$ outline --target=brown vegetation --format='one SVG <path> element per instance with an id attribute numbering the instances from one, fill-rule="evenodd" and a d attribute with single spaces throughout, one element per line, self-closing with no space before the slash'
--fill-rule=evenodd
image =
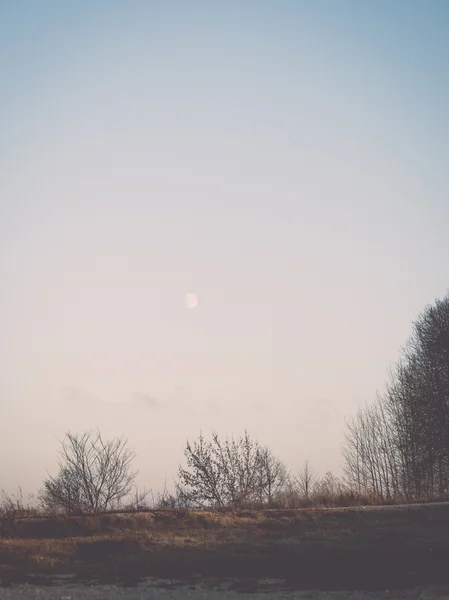
<path id="1" fill-rule="evenodd" d="M 71 572 L 81 579 L 119 580 L 130 583 L 146 576 L 191 580 L 232 578 L 248 580 L 264 577 L 282 578 L 289 584 L 299 587 L 367 588 L 396 587 L 448 582 L 447 563 L 449 556 L 449 506 L 444 503 L 422 506 L 377 507 L 350 509 L 260 510 L 183 511 L 175 510 L 140 513 L 17 519 L 3 519 L 0 546 L 0 573 L 4 581 L 26 580 L 29 575 L 52 575 Z"/>

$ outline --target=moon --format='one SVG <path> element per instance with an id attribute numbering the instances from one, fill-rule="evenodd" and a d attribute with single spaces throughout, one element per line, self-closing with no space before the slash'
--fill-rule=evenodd
<path id="1" fill-rule="evenodd" d="M 193 309 L 197 306 L 198 302 L 197 296 L 195 294 L 191 293 L 187 293 L 185 297 L 185 301 L 187 308 L 192 309 Z"/>

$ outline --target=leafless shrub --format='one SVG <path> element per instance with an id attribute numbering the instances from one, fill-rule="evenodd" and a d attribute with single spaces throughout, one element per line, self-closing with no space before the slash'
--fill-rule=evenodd
<path id="1" fill-rule="evenodd" d="M 69 512 L 96 512 L 118 507 L 123 499 L 130 493 L 137 473 L 131 470 L 131 462 L 135 456 L 134 452 L 127 447 L 127 441 L 117 438 L 105 442 L 98 430 L 96 433 L 86 432 L 81 435 L 67 433 L 59 453 L 59 474 L 55 477 L 51 477 L 44 482 L 44 487 L 40 494 L 41 503 L 47 510 Z"/>
<path id="2" fill-rule="evenodd" d="M 217 508 L 253 506 L 272 503 L 288 480 L 288 475 L 285 467 L 268 449 L 263 447 L 246 432 L 243 436 L 222 441 L 217 433 L 213 433 L 210 442 L 201 434 L 193 444 L 187 442 L 185 452 L 187 468 L 179 467 L 178 476 L 178 489 L 182 489 L 184 496 L 191 505 L 199 507 L 213 507 Z"/>
<path id="3" fill-rule="evenodd" d="M 272 453 L 267 447 L 259 448 L 258 472 L 259 478 L 256 487 L 257 498 L 261 506 L 272 507 L 289 486 L 290 476 L 284 463 L 272 454 Z"/>

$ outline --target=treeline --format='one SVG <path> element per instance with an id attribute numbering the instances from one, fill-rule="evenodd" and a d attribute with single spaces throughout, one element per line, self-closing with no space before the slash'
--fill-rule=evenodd
<path id="1" fill-rule="evenodd" d="M 349 419 L 343 451 L 346 481 L 356 492 L 373 493 L 384 499 L 401 497 L 407 500 L 440 498 L 449 494 L 449 294 L 444 299 L 438 300 L 423 311 L 414 323 L 412 335 L 402 352 L 402 357 L 392 371 L 385 391 L 374 404 L 360 411 L 355 418 Z"/>
<path id="2" fill-rule="evenodd" d="M 8 514 L 32 511 L 80 513 L 114 510 L 143 510 L 151 508 L 293 508 L 323 505 L 345 506 L 363 504 L 423 501 L 449 498 L 449 295 L 426 308 L 414 323 L 411 337 L 403 349 L 401 359 L 392 370 L 385 390 L 374 403 L 359 411 L 356 416 L 348 420 L 342 452 L 344 476 L 338 479 L 330 472 L 319 478 L 306 461 L 300 473 L 292 474 L 283 462 L 247 432 L 242 436 L 223 440 L 214 432 L 209 440 L 201 434 L 197 440 L 185 443 L 185 464 L 180 466 L 172 492 L 165 490 L 155 496 L 150 492 L 135 488 L 137 472 L 131 467 L 135 454 L 126 441 L 118 438 L 104 440 L 100 432 L 68 433 L 61 444 L 58 473 L 45 481 L 33 503 L 25 507 L 21 494 L 14 496 L 3 493 L 0 505 Z"/>
<path id="3" fill-rule="evenodd" d="M 46 479 L 38 495 L 26 504 L 20 491 L 15 495 L 3 494 L 0 503 L 4 513 L 11 516 L 64 513 L 74 514 L 97 513 L 112 511 L 142 511 L 152 509 L 294 508 L 321 505 L 343 505 L 376 502 L 375 498 L 364 495 L 357 496 L 347 485 L 329 472 L 323 477 L 318 477 L 307 461 L 299 473 L 292 475 L 282 461 L 247 432 L 243 436 L 222 439 L 214 432 L 209 440 L 201 434 L 196 441 L 185 443 L 185 465 L 180 465 L 174 487 L 171 491 L 165 490 L 155 495 L 144 489 L 138 489 L 135 484 L 138 473 L 131 466 L 136 454 L 129 447 L 127 441 L 118 438 L 104 440 L 100 431 L 79 434 L 66 433 L 59 452 L 59 470 L 57 474 Z"/>

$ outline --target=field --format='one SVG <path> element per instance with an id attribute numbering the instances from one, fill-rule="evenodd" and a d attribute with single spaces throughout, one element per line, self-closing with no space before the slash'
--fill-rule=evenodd
<path id="1" fill-rule="evenodd" d="M 63 574 L 73 574 L 76 581 L 97 581 L 132 585 L 147 577 L 195 582 L 232 580 L 243 588 L 252 588 L 260 578 L 281 579 L 284 587 L 302 589 L 396 589 L 449 582 L 449 503 L 426 505 L 340 509 L 329 509 L 204 512 L 176 511 L 153 511 L 146 513 L 96 515 L 92 516 L 3 519 L 0 525 L 0 576 L 3 583 L 44 581 Z"/>

